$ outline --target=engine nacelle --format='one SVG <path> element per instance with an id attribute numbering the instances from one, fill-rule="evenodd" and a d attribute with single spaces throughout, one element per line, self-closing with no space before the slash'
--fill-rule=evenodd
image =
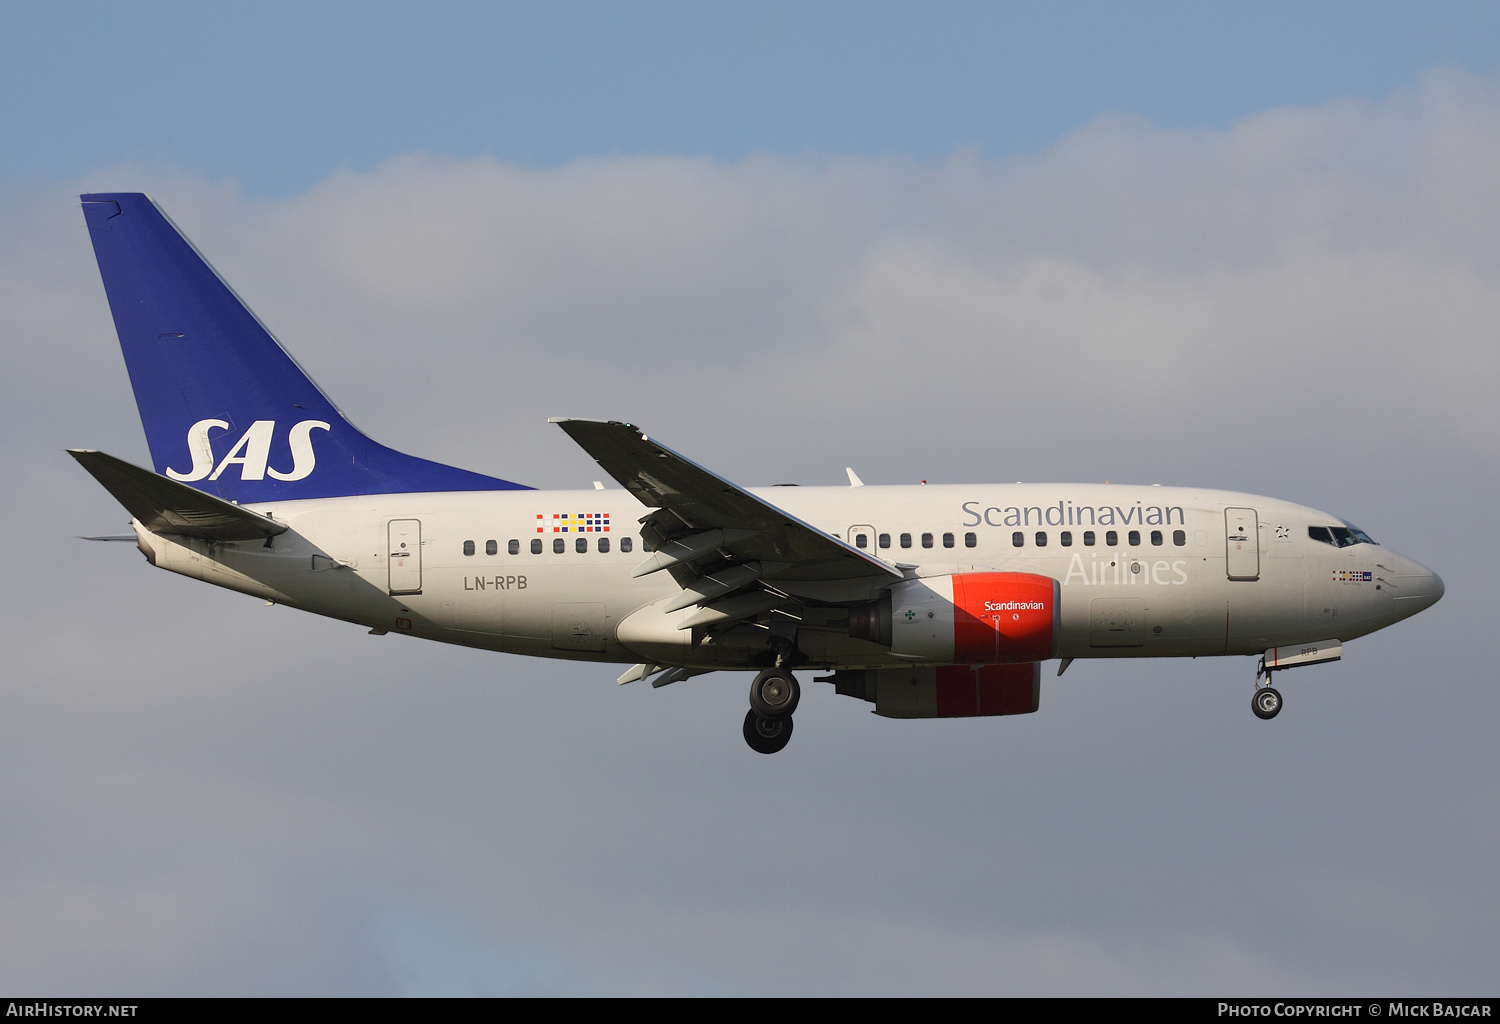
<path id="1" fill-rule="evenodd" d="M 893 653 L 947 665 L 1014 664 L 1043 661 L 1055 657 L 1060 630 L 1060 584 L 1053 578 L 1028 573 L 978 572 L 906 580 L 890 588 L 890 648 Z"/>

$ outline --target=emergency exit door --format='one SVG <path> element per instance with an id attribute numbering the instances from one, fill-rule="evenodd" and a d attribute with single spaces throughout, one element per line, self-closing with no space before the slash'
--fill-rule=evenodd
<path id="1" fill-rule="evenodd" d="M 389 594 L 421 594 L 421 525 L 419 519 L 391 520 L 388 525 L 388 538 Z"/>
<path id="2" fill-rule="evenodd" d="M 1255 509 L 1241 508 L 1225 508 L 1226 549 L 1227 557 L 1226 567 L 1228 580 L 1257 580 L 1259 575 L 1259 540 L 1258 517 Z"/>

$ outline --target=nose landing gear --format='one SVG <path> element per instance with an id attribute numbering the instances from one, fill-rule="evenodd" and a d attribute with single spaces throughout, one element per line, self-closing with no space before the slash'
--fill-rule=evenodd
<path id="1" fill-rule="evenodd" d="M 758 753 L 768 754 L 780 751 L 789 743 L 793 728 L 792 715 L 800 700 L 800 686 L 792 673 L 784 668 L 768 668 L 757 675 L 751 685 L 749 699 L 751 708 L 745 719 L 743 733 L 747 744 Z"/>
<path id="2" fill-rule="evenodd" d="M 1283 702 L 1279 691 L 1269 686 L 1256 689 L 1251 707 L 1257 717 L 1266 720 L 1273 718 L 1280 712 Z"/>
<path id="3" fill-rule="evenodd" d="M 1252 699 L 1252 710 L 1257 717 L 1263 720 L 1272 719 L 1282 710 L 1283 700 L 1279 691 L 1270 686 L 1271 671 L 1267 668 L 1265 658 L 1262 658 L 1257 668 L 1255 683 L 1256 688 Z M 1261 685 L 1262 676 L 1266 681 L 1266 685 Z"/>

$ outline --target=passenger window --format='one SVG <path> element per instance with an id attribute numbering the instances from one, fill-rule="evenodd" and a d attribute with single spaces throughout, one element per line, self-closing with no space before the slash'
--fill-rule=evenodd
<path id="1" fill-rule="evenodd" d="M 625 536 L 620 539 L 620 550 L 624 553 L 631 553 L 633 546 L 633 538 L 629 536 Z"/>
<path id="2" fill-rule="evenodd" d="M 512 539 L 508 541 L 507 550 L 510 555 L 515 555 L 519 553 L 520 546 L 518 539 Z"/>
<path id="3" fill-rule="evenodd" d="M 1163 543 L 1163 536 L 1162 531 L 1156 530 L 1152 530 L 1150 536 L 1152 546 L 1161 546 Z"/>
<path id="4" fill-rule="evenodd" d="M 1113 547 L 1118 545 L 1118 535 L 1117 531 L 1106 531 L 1105 540 L 1107 546 Z"/>
<path id="5" fill-rule="evenodd" d="M 1015 531 L 1012 536 L 1012 542 L 1014 547 L 1023 547 L 1025 542 L 1024 533 L 1020 531 Z"/>
<path id="6" fill-rule="evenodd" d="M 1083 542 L 1084 546 L 1095 546 L 1096 540 L 1096 536 L 1094 531 L 1085 531 L 1083 535 Z"/>
<path id="7" fill-rule="evenodd" d="M 1140 532 L 1132 530 L 1128 534 L 1128 544 L 1133 547 L 1140 545 Z"/>
<path id="8" fill-rule="evenodd" d="M 543 550 L 543 543 L 541 539 L 537 538 L 531 540 L 530 547 L 531 554 L 540 554 Z"/>
<path id="9" fill-rule="evenodd" d="M 966 548 L 973 548 L 977 546 L 977 534 L 972 532 L 967 532 L 964 536 L 964 540 Z"/>
<path id="10" fill-rule="evenodd" d="M 909 533 L 902 533 L 899 537 L 900 548 L 910 548 L 912 545 L 912 535 Z"/>
<path id="11" fill-rule="evenodd" d="M 944 548 L 953 548 L 955 545 L 955 536 L 951 533 L 943 533 L 943 544 Z"/>
<path id="12" fill-rule="evenodd" d="M 466 556 L 473 556 L 475 553 L 475 542 L 472 540 L 467 540 L 463 542 L 463 554 Z"/>
<path id="13" fill-rule="evenodd" d="M 1072 546 L 1073 536 L 1070 531 L 1062 531 L 1060 534 L 1060 544 L 1065 547 Z"/>
<path id="14" fill-rule="evenodd" d="M 498 544 L 496 540 L 488 540 L 486 543 L 486 554 L 492 556 L 496 555 L 498 552 Z"/>
<path id="15" fill-rule="evenodd" d="M 885 533 L 878 534 L 878 546 L 883 549 L 889 548 L 891 545 L 891 539 L 889 534 Z"/>
<path id="16" fill-rule="evenodd" d="M 584 537 L 578 537 L 575 541 L 575 551 L 578 553 L 586 553 L 588 549 L 588 540 Z"/>
<path id="17" fill-rule="evenodd" d="M 1184 546 L 1186 543 L 1186 535 L 1184 530 L 1177 530 L 1173 532 L 1173 544 L 1176 546 Z"/>
<path id="18" fill-rule="evenodd" d="M 932 548 L 934 545 L 934 538 L 932 533 L 923 533 L 921 536 L 921 543 L 923 548 Z"/>
<path id="19" fill-rule="evenodd" d="M 610 539 L 605 537 L 598 538 L 597 546 L 599 553 L 608 553 L 610 550 Z"/>
<path id="20" fill-rule="evenodd" d="M 559 554 L 564 553 L 565 549 L 565 542 L 563 538 L 556 538 L 553 542 L 553 552 Z"/>
<path id="21" fill-rule="evenodd" d="M 1042 531 L 1038 531 L 1035 535 L 1035 539 L 1037 547 L 1045 547 L 1048 542 L 1048 535 Z"/>
<path id="22" fill-rule="evenodd" d="M 865 533 L 861 532 L 856 534 L 855 539 L 855 546 L 860 549 L 866 549 L 868 546 L 868 537 Z"/>

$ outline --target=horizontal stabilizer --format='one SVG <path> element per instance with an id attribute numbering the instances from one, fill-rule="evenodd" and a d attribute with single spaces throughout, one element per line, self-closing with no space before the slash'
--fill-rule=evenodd
<path id="1" fill-rule="evenodd" d="M 268 517 L 101 452 L 88 450 L 68 450 L 70 454 L 108 490 L 141 524 L 154 533 L 175 534 L 220 541 L 254 540 L 274 536 L 286 531 L 288 527 Z"/>

